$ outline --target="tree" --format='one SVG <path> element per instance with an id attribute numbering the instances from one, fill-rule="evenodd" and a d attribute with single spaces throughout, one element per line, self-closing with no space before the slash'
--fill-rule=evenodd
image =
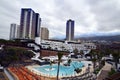
<path id="1" fill-rule="evenodd" d="M 83 70 L 79 68 L 75 68 L 74 70 L 77 74 L 81 72 Z"/>
<path id="2" fill-rule="evenodd" d="M 105 55 L 107 56 L 111 54 L 112 53 L 111 49 L 107 48 L 103 51 L 105 51 Z"/>
<path id="3" fill-rule="evenodd" d="M 51 50 L 51 47 L 49 45 L 47 49 Z"/>
<path id="4" fill-rule="evenodd" d="M 107 55 L 108 55 L 112 54 L 113 58 L 113 60 L 115 63 L 115 67 L 117 70 L 117 65 L 119 61 L 120 55 L 120 49 L 118 48 L 119 49 L 113 48 L 108 49 L 106 51 Z"/>
<path id="5" fill-rule="evenodd" d="M 83 50 L 80 50 L 80 54 L 83 58 L 84 53 Z"/>
<path id="6" fill-rule="evenodd" d="M 108 72 L 109 77 L 110 76 L 116 73 L 116 71 L 112 68 L 111 67 L 111 71 Z"/>
<path id="7" fill-rule="evenodd" d="M 76 54 L 78 54 L 78 49 L 76 48 L 72 51 Z"/>
<path id="8" fill-rule="evenodd" d="M 120 50 L 119 49 L 116 49 L 112 50 L 113 61 L 114 59 L 116 69 L 117 69 L 117 65 L 119 61 L 120 55 Z"/>
<path id="9" fill-rule="evenodd" d="M 67 65 L 68 64 L 70 66 L 71 61 L 72 63 L 71 59 L 68 59 Z"/>
<path id="10" fill-rule="evenodd" d="M 3 39 L 0 39 L 0 44 L 6 44 L 7 41 Z"/>
<path id="11" fill-rule="evenodd" d="M 101 50 L 98 49 L 94 51 L 96 51 L 96 56 L 97 56 L 96 60 L 98 63 L 98 65 L 99 69 L 103 67 L 105 65 L 102 64 L 102 60 L 103 54 Z"/>
<path id="12" fill-rule="evenodd" d="M 97 62 L 96 54 L 96 50 L 92 49 L 90 52 L 91 61 L 93 62 L 93 68 L 95 72 L 96 60 Z"/>
<path id="13" fill-rule="evenodd" d="M 50 61 L 50 67 L 51 65 L 50 69 L 52 69 L 52 67 L 53 61 Z"/>
<path id="14" fill-rule="evenodd" d="M 58 58 L 58 63 L 57 76 L 57 80 L 59 79 L 59 70 L 60 64 L 63 54 L 62 52 L 58 52 L 57 54 Z"/>
<path id="15" fill-rule="evenodd" d="M 32 56 L 34 56 L 34 54 L 26 49 L 17 47 L 5 47 L 4 50 L 0 51 L 0 64 L 4 65 L 2 66 L 7 66 L 12 63 L 20 62 L 26 60 L 31 59 Z"/>

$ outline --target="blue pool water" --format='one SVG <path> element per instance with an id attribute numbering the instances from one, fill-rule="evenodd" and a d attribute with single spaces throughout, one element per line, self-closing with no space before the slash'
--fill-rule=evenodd
<path id="1" fill-rule="evenodd" d="M 68 66 L 60 65 L 59 74 L 59 76 L 70 76 L 74 74 L 75 73 L 74 70 L 76 68 L 82 68 L 84 64 L 80 62 L 76 61 L 75 62 L 71 62 L 70 66 Z M 41 73 L 51 76 L 56 76 L 57 74 L 57 68 L 58 68 L 57 64 L 54 64 L 53 66 L 52 64 L 52 69 L 50 69 L 51 67 L 50 65 L 46 65 L 38 67 L 35 67 L 33 68 Z"/>

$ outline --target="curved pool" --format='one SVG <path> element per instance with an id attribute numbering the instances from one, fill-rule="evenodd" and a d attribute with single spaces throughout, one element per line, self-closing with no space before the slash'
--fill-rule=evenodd
<path id="1" fill-rule="evenodd" d="M 81 68 L 85 65 L 83 63 L 78 61 L 73 61 L 75 62 L 71 62 L 70 65 L 71 66 L 68 66 L 60 65 L 59 72 L 59 76 L 62 76 L 60 77 L 65 76 L 72 76 L 74 73 L 75 75 L 75 73 L 74 69 L 77 68 Z M 57 74 L 57 70 L 58 66 L 59 65 L 55 64 L 51 66 L 50 65 L 46 65 L 37 67 L 33 67 L 34 69 L 45 75 L 52 76 L 56 76 Z M 52 68 L 51 69 L 51 67 L 52 67 Z"/>

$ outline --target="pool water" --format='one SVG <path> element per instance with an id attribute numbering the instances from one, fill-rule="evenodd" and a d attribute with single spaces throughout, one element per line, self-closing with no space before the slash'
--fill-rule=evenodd
<path id="1" fill-rule="evenodd" d="M 63 77 L 62 76 L 71 76 L 75 74 L 75 71 L 74 71 L 75 68 L 82 68 L 84 64 L 82 62 L 78 62 L 78 61 L 72 62 L 70 63 L 70 66 L 64 66 L 64 65 L 60 65 L 60 68 L 59 68 L 59 76 Z M 53 64 L 52 66 L 49 65 L 40 66 L 40 67 L 34 67 L 35 70 L 39 71 L 41 73 L 49 76 L 56 76 L 57 75 L 57 68 L 58 68 L 57 64 Z M 51 67 L 52 67 L 52 68 Z M 50 68 L 51 68 L 51 69 Z"/>

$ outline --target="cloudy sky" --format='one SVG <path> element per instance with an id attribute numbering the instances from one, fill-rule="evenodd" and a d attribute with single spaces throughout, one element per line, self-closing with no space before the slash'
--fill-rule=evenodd
<path id="1" fill-rule="evenodd" d="M 66 21 L 69 19 L 75 20 L 75 34 L 76 38 L 78 36 L 101 35 L 109 35 L 120 34 L 120 0 L 0 0 L 0 38 L 9 39 L 10 28 L 10 24 L 13 23 L 21 24 L 20 23 L 20 14 L 21 8 L 32 8 L 35 12 L 39 13 L 42 19 L 42 23 L 41 25 L 42 27 L 46 27 L 49 29 L 50 33 L 50 38 L 55 38 L 53 37 L 60 38 L 65 38 L 66 28 Z"/>

